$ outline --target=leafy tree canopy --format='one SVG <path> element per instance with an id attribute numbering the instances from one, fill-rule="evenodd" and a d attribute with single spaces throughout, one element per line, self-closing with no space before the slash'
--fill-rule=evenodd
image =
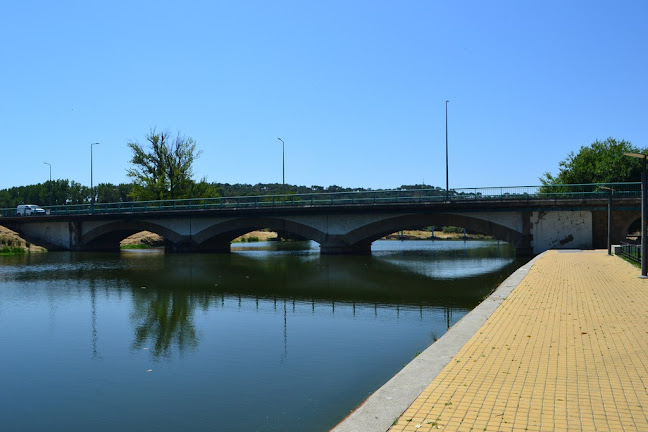
<path id="1" fill-rule="evenodd" d="M 192 168 L 194 160 L 200 156 L 201 151 L 196 151 L 196 142 L 191 138 L 184 137 L 179 132 L 174 138 L 167 130 L 159 133 L 152 129 L 146 137 L 148 145 L 144 146 L 136 142 L 128 142 L 128 146 L 133 152 L 133 156 L 130 162 L 133 166 L 127 170 L 127 175 L 133 179 L 132 197 L 137 200 L 156 200 L 190 198 L 198 191 L 200 195 L 207 194 L 209 187 L 204 179 L 197 185 L 193 180 L 193 173 Z"/>
<path id="2" fill-rule="evenodd" d="M 604 141 L 597 140 L 589 146 L 582 146 L 578 153 L 571 152 L 566 159 L 559 163 L 559 172 L 555 176 L 547 171 L 540 179 L 543 185 L 627 182 L 640 181 L 642 165 L 641 159 L 624 156 L 625 152 L 643 153 L 648 149 L 641 149 L 634 146 L 628 141 L 618 141 L 613 138 L 609 138 Z"/>

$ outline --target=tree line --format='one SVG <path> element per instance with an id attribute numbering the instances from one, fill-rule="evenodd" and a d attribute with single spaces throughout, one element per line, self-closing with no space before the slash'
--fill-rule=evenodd
<path id="1" fill-rule="evenodd" d="M 65 179 L 54 180 L 37 184 L 0 190 L 0 208 L 10 208 L 22 204 L 37 204 L 43 206 L 88 204 L 92 202 L 106 203 L 154 200 L 167 200 L 191 198 L 204 198 L 342 192 L 354 192 L 354 198 L 372 197 L 372 192 L 385 190 L 365 188 L 346 188 L 335 185 L 327 186 L 302 186 L 274 183 L 244 184 L 210 183 L 204 178 L 196 182 L 193 177 L 193 163 L 202 153 L 197 150 L 195 141 L 180 134 L 174 136 L 167 131 L 157 132 L 154 128 L 146 136 L 145 145 L 135 141 L 127 143 L 133 154 L 127 173 L 133 182 L 119 184 L 101 183 L 92 190 L 87 186 Z M 547 172 L 540 178 L 545 190 L 550 190 L 554 184 L 579 184 L 641 181 L 641 159 L 626 157 L 624 153 L 647 153 L 648 149 L 635 147 L 628 141 L 609 138 L 603 141 L 597 140 L 589 146 L 582 146 L 578 153 L 571 152 L 566 159 L 560 162 L 557 175 Z M 425 189 L 425 196 L 441 196 L 446 193 L 442 188 L 422 184 L 418 185 L 404 185 L 385 194 L 398 194 L 398 190 L 416 190 Z M 462 194 L 456 191 L 450 191 L 451 195 Z"/>
<path id="2" fill-rule="evenodd" d="M 0 208 L 10 208 L 22 204 L 37 204 L 43 206 L 50 206 L 88 204 L 92 202 L 100 203 L 197 198 L 321 193 L 332 192 L 354 192 L 359 193 L 373 191 L 365 188 L 346 188 L 334 185 L 326 187 L 314 185 L 310 187 L 275 183 L 244 184 L 210 183 L 204 178 L 198 181 L 194 180 L 193 171 L 193 163 L 203 153 L 197 150 L 196 141 L 179 133 L 174 136 L 169 132 L 152 129 L 145 137 L 145 144 L 134 141 L 126 143 L 133 153 L 127 173 L 133 182 L 115 185 L 110 183 L 101 183 L 92 190 L 87 186 L 65 179 L 54 180 L 33 185 L 14 187 L 0 191 Z M 403 185 L 398 189 L 429 189 L 442 190 L 429 185 Z"/>
<path id="3" fill-rule="evenodd" d="M 603 141 L 597 140 L 588 146 L 581 146 L 579 153 L 570 152 L 566 158 L 559 163 L 558 173 L 554 175 L 547 171 L 540 179 L 543 185 L 548 186 L 558 184 L 577 184 L 600 183 L 631 182 L 637 182 L 641 181 L 642 162 L 640 158 L 628 157 L 624 153 L 648 154 L 648 148 L 640 148 L 625 140 L 617 140 L 611 137 Z"/>
<path id="4" fill-rule="evenodd" d="M 15 187 L 0 190 L 0 208 L 10 208 L 22 204 L 37 204 L 41 206 L 50 206 L 50 186 L 51 188 L 51 205 L 55 206 L 66 205 L 90 204 L 92 195 L 90 188 L 77 182 L 64 179 L 60 179 L 32 185 Z M 382 191 L 379 189 L 355 188 L 347 188 L 334 185 L 326 187 L 318 186 L 303 186 L 275 183 L 241 184 L 218 183 L 214 182 L 195 189 L 180 198 L 204 198 L 227 197 L 322 193 L 341 192 L 352 192 L 359 197 L 365 192 Z M 127 183 L 118 184 L 102 183 L 95 187 L 95 203 L 129 202 L 136 200 L 133 195 L 134 185 Z M 439 195 L 443 195 L 442 189 L 429 185 L 404 185 L 394 190 L 408 190 L 423 189 L 437 191 Z M 205 194 L 203 188 L 207 189 L 210 193 Z"/>
<path id="5" fill-rule="evenodd" d="M 37 204 L 42 206 L 73 205 L 90 203 L 92 194 L 90 188 L 77 182 L 66 179 L 59 179 L 31 185 L 14 187 L 0 190 L 0 207 L 5 208 L 14 207 L 20 204 Z M 102 183 L 94 187 L 97 202 L 116 202 L 133 200 L 130 196 L 132 184 L 123 184 L 115 185 L 108 183 Z"/>

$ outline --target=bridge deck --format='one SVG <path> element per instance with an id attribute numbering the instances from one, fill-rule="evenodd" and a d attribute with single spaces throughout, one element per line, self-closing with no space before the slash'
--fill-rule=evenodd
<path id="1" fill-rule="evenodd" d="M 122 219 L 131 217 L 138 218 L 202 217 L 223 216 L 265 216 L 295 214 L 312 214 L 388 212 L 424 211 L 428 213 L 502 210 L 513 211 L 546 211 L 569 210 L 607 210 L 608 198 L 594 197 L 586 198 L 538 199 L 508 199 L 472 200 L 441 202 L 410 201 L 387 203 L 350 203 L 344 204 L 336 203 L 313 205 L 298 202 L 292 205 L 258 206 L 240 204 L 220 207 L 184 206 L 148 206 L 133 207 L 126 205 L 119 208 L 98 206 L 93 214 L 87 209 L 61 207 L 50 215 L 28 216 L 17 216 L 7 211 L 4 216 L 0 215 L 0 221 L 10 222 L 33 223 L 52 220 Z M 614 199 L 613 205 L 615 210 L 640 210 L 640 197 L 622 197 Z"/>
<path id="2" fill-rule="evenodd" d="M 457 353 L 446 356 L 448 362 L 442 370 L 432 357 L 422 361 L 426 369 L 436 369 L 440 372 L 397 420 L 388 418 L 376 427 L 378 415 L 365 416 L 363 430 L 389 430 L 393 432 L 444 430 L 448 431 L 493 430 L 501 431 L 606 430 L 647 431 L 648 425 L 648 280 L 639 279 L 640 270 L 617 257 L 609 257 L 605 252 L 549 251 L 535 260 L 528 273 L 486 321 Z M 360 421 L 353 415 L 335 430 L 354 430 L 349 421 Z M 382 408 L 394 404 L 396 397 L 385 397 Z M 433 346 L 411 363 L 427 355 Z M 372 405 L 373 395 L 364 406 Z"/>

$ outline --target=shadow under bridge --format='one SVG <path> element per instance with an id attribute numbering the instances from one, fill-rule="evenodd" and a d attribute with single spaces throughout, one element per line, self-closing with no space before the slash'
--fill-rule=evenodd
<path id="1" fill-rule="evenodd" d="M 173 252 L 229 252 L 232 240 L 251 231 L 263 229 L 292 234 L 318 243 L 322 254 L 355 254 L 370 253 L 372 242 L 396 231 L 434 226 L 456 226 L 491 236 L 514 246 L 519 253 L 527 255 L 529 247 L 528 237 L 522 231 L 524 226 L 521 215 L 512 218 L 509 213 L 505 219 L 499 222 L 487 219 L 489 215 L 442 213 L 400 214 L 378 213 L 334 214 L 319 215 L 307 214 L 301 215 L 242 217 L 224 218 L 220 217 L 200 218 L 193 215 L 184 218 L 164 219 L 136 219 L 98 223 L 93 228 L 83 232 L 77 250 L 118 250 L 120 241 L 131 234 L 142 231 L 150 231 L 165 237 L 166 249 Z M 519 231 L 502 223 L 518 224 Z"/>

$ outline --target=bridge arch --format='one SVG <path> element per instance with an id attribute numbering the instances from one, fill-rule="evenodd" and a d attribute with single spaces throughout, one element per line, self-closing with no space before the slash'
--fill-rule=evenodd
<path id="1" fill-rule="evenodd" d="M 619 241 L 625 241 L 631 233 L 631 228 L 636 228 L 634 231 L 641 233 L 641 216 L 632 216 L 627 218 L 620 223 L 620 233 L 616 234 L 619 238 Z"/>
<path id="2" fill-rule="evenodd" d="M 214 224 L 191 236 L 179 234 L 174 230 L 163 225 L 143 220 L 132 220 L 107 223 L 91 230 L 82 235 L 80 240 L 84 250 L 107 251 L 119 250 L 119 243 L 125 238 L 140 231 L 148 231 L 158 234 L 165 238 L 167 250 L 178 252 L 229 252 L 231 241 L 243 234 L 259 229 L 267 228 L 274 231 L 286 232 L 312 240 L 320 244 L 326 240 L 326 234 L 315 228 L 301 223 L 283 219 L 267 217 L 256 218 L 237 218 Z"/>
<path id="3" fill-rule="evenodd" d="M 469 230 L 492 236 L 497 239 L 508 243 L 517 248 L 524 247 L 525 238 L 524 234 L 505 226 L 469 215 L 437 213 L 433 214 L 416 214 L 402 215 L 384 219 L 358 228 L 344 236 L 343 241 L 344 245 L 350 249 L 363 250 L 369 251 L 372 242 L 394 232 L 407 229 L 416 229 L 428 226 L 456 226 L 465 228 Z"/>
<path id="4" fill-rule="evenodd" d="M 142 231 L 149 231 L 164 237 L 166 242 L 171 244 L 181 241 L 181 236 L 174 231 L 162 225 L 150 222 L 139 220 L 128 220 L 126 221 L 118 221 L 105 224 L 91 230 L 81 236 L 81 242 L 86 250 L 93 250 L 114 251 L 120 249 L 120 243 L 124 238 Z"/>
<path id="5" fill-rule="evenodd" d="M 285 232 L 299 236 L 316 242 L 320 244 L 326 239 L 326 235 L 319 230 L 307 225 L 289 220 L 269 217 L 255 217 L 253 218 L 238 218 L 218 223 L 207 228 L 192 236 L 192 241 L 197 249 L 202 250 L 207 250 L 228 251 L 232 240 L 251 231 L 262 229 L 269 229 L 273 231 Z"/>

